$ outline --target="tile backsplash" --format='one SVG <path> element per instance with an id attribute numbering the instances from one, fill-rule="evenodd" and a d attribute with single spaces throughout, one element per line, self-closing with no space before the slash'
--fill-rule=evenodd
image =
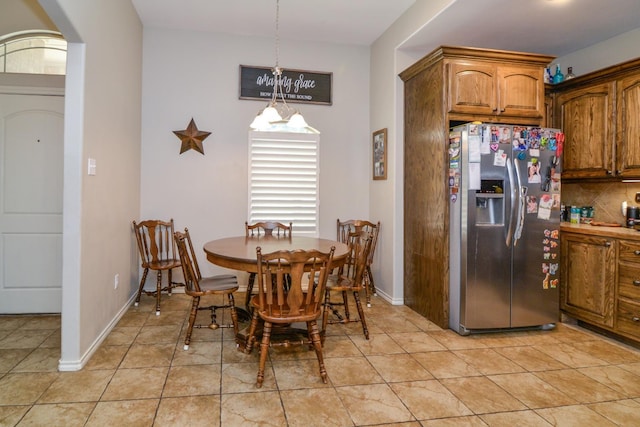
<path id="1" fill-rule="evenodd" d="M 595 211 L 594 216 L 594 221 L 613 222 L 624 224 L 625 220 L 621 210 L 621 203 L 626 200 L 629 206 L 640 206 L 640 203 L 636 203 L 635 198 L 636 192 L 640 192 L 640 183 L 624 183 L 618 182 L 600 183 L 586 182 L 584 183 L 562 183 L 561 194 L 562 203 L 566 206 L 593 206 Z"/>

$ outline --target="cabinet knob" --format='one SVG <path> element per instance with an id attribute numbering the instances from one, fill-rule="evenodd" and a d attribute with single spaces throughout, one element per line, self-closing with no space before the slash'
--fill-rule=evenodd
<path id="1" fill-rule="evenodd" d="M 640 280 L 634 280 L 633 283 L 634 286 L 640 286 Z"/>
<path id="2" fill-rule="evenodd" d="M 636 322 L 640 322 L 640 317 L 634 316 L 633 318 L 632 316 L 632 321 Z"/>
<path id="3" fill-rule="evenodd" d="M 613 175 L 613 171 L 611 170 L 607 170 L 606 173 L 608 175 Z"/>
<path id="4" fill-rule="evenodd" d="M 634 253 L 636 255 L 640 255 L 640 250 L 635 250 Z"/>
<path id="5" fill-rule="evenodd" d="M 619 175 L 623 174 L 622 173 L 622 170 L 616 170 L 616 174 Z"/>
<path id="6" fill-rule="evenodd" d="M 611 242 L 610 241 L 606 241 L 604 244 L 604 246 L 609 247 L 611 246 Z"/>

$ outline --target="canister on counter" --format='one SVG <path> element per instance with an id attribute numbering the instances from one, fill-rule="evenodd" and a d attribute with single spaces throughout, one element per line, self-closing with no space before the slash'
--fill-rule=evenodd
<path id="1" fill-rule="evenodd" d="M 580 221 L 581 210 L 579 207 L 575 206 L 571 206 L 570 215 L 570 223 L 574 224 L 578 224 Z"/>
<path id="2" fill-rule="evenodd" d="M 581 209 L 580 219 L 580 223 L 583 224 L 589 224 L 592 222 L 594 214 L 594 210 L 592 206 L 583 206 Z"/>

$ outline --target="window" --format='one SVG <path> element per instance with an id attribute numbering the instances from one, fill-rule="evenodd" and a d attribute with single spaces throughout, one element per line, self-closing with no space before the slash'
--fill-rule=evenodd
<path id="1" fill-rule="evenodd" d="M 252 223 L 260 221 L 276 221 L 284 223 L 293 222 L 293 235 L 319 236 L 319 133 L 302 133 L 258 131 L 249 131 L 249 208 L 248 221 Z"/>
<path id="2" fill-rule="evenodd" d="M 41 31 L 25 31 L 10 34 L 0 38 L 0 72 L 11 73 L 46 74 L 64 75 L 66 71 L 66 59 L 67 43 L 58 32 L 39 30 Z"/>

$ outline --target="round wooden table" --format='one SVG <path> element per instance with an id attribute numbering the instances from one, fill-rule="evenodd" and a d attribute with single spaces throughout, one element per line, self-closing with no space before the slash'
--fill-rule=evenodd
<path id="1" fill-rule="evenodd" d="M 223 238 L 207 242 L 203 248 L 206 254 L 208 261 L 216 265 L 234 270 L 245 271 L 249 273 L 257 273 L 257 261 L 256 248 L 261 247 L 262 254 L 283 250 L 294 250 L 299 249 L 308 250 L 315 249 L 325 252 L 329 252 L 331 247 L 335 247 L 332 267 L 338 267 L 345 264 L 349 249 L 346 244 L 333 240 L 311 237 L 298 236 L 286 237 L 270 236 L 248 237 L 243 236 Z M 308 331 L 293 327 L 284 328 L 278 333 L 287 337 L 292 336 L 305 335 Z M 239 351 L 244 351 L 247 339 L 247 330 L 238 332 L 236 339 Z M 247 320 L 251 319 L 249 311 L 236 306 L 239 318 Z"/>
<path id="2" fill-rule="evenodd" d="M 256 248 L 261 247 L 262 254 L 283 250 L 291 250 L 300 249 L 307 250 L 316 249 L 322 252 L 329 252 L 333 245 L 335 248 L 332 266 L 339 266 L 345 262 L 349 250 L 347 244 L 328 239 L 301 236 L 283 237 L 272 236 L 248 237 L 242 236 L 223 238 L 207 242 L 203 248 L 209 262 L 222 267 L 253 273 L 257 273 L 257 263 Z"/>

